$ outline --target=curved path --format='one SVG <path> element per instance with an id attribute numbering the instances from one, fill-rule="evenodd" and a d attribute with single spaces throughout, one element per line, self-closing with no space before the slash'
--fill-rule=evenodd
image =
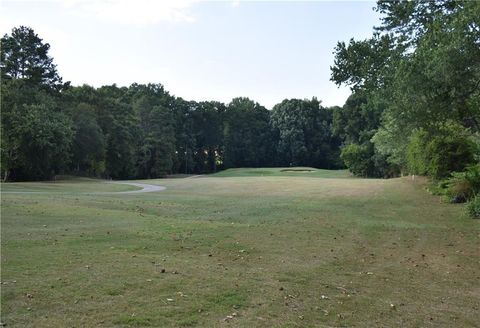
<path id="1" fill-rule="evenodd" d="M 138 187 L 142 188 L 143 189 L 129 191 L 111 192 L 108 193 L 112 194 L 129 194 L 144 193 L 162 191 L 166 189 L 166 187 L 155 185 L 140 183 L 136 182 L 116 181 L 110 183 L 128 185 Z"/>

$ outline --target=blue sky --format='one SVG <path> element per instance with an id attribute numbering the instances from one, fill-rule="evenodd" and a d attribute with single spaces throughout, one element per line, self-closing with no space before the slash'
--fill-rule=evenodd
<path id="1" fill-rule="evenodd" d="M 13 26 L 24 25 L 33 27 L 40 37 L 51 44 L 51 53 L 62 77 L 74 85 L 87 84 L 97 86 L 116 83 L 121 86 L 133 83 L 162 83 L 171 94 L 190 100 L 216 100 L 228 102 L 234 97 L 246 96 L 269 108 L 286 98 L 310 98 L 314 95 L 327 106 L 343 104 L 350 92 L 346 87 L 339 88 L 330 80 L 330 67 L 333 63 L 333 49 L 338 41 L 348 41 L 351 37 L 362 39 L 371 36 L 373 25 L 379 25 L 379 15 L 371 9 L 376 5 L 371 1 L 261 2 L 227 1 L 163 0 L 72 0 L 22 1 L 2 0 L 1 7 L 0 33 L 8 33 Z"/>

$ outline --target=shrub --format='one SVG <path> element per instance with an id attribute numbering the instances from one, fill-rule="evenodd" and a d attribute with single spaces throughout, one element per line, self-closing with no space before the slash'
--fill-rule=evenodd
<path id="1" fill-rule="evenodd" d="M 456 172 L 452 173 L 452 177 L 447 180 L 444 186 L 446 186 L 445 193 L 446 198 L 451 202 L 456 203 L 466 202 L 480 192 L 480 164 L 468 167 L 464 172 Z"/>
<path id="2" fill-rule="evenodd" d="M 468 215 L 472 218 L 476 219 L 480 219 L 480 195 L 478 195 L 474 197 L 467 203 L 467 207 L 466 207 Z"/>
<path id="3" fill-rule="evenodd" d="M 456 172 L 463 171 L 466 167 L 475 163 L 475 155 L 478 151 L 477 146 L 471 137 L 471 133 L 462 127 L 453 124 L 427 133 L 426 131 L 420 130 L 414 133 L 407 148 L 407 168 L 411 174 L 428 175 L 436 179 L 440 179 L 448 177 L 451 172 Z"/>
<path id="4" fill-rule="evenodd" d="M 361 144 L 350 144 L 342 148 L 340 156 L 347 168 L 356 176 L 369 177 L 392 177 L 398 175 L 399 171 L 398 166 L 388 163 L 385 155 L 380 154 L 376 152 L 373 143 L 369 142 Z"/>
<path id="5" fill-rule="evenodd" d="M 428 170 L 427 168 L 429 160 L 425 150 L 427 146 L 428 136 L 426 132 L 422 131 L 417 131 L 412 137 L 408 146 L 406 155 L 407 159 L 407 168 L 411 174 L 422 175 L 428 175 Z"/>
<path id="6" fill-rule="evenodd" d="M 350 144 L 341 149 L 341 158 L 345 164 L 352 173 L 356 175 L 365 177 L 369 175 L 372 165 L 371 160 L 372 154 L 370 150 L 366 146 L 357 144 Z"/>
<path id="7" fill-rule="evenodd" d="M 467 181 L 463 180 L 458 180 L 460 181 L 456 181 L 449 186 L 445 191 L 445 195 L 448 201 L 452 203 L 463 203 L 467 201 L 472 197 L 474 196 L 474 195 L 471 188 Z"/>
<path id="8" fill-rule="evenodd" d="M 452 172 L 464 170 L 466 166 L 470 165 L 474 163 L 475 145 L 469 138 L 461 135 L 448 135 L 446 136 L 435 137 L 428 145 L 426 152 L 430 158 L 428 163 L 427 170 L 430 175 L 436 178 L 440 178 L 448 176 Z"/>
<path id="9" fill-rule="evenodd" d="M 447 188 L 448 188 L 448 180 L 442 180 L 438 181 L 430 181 L 427 185 L 427 189 L 431 194 L 439 196 L 445 196 Z"/>

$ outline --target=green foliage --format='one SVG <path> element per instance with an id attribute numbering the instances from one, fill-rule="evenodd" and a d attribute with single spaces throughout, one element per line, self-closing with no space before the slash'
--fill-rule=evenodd
<path id="1" fill-rule="evenodd" d="M 51 178 L 55 174 L 67 168 L 71 155 L 71 147 L 73 135 L 71 119 L 64 114 L 58 99 L 60 95 L 58 91 L 64 87 L 53 63 L 53 59 L 48 55 L 49 45 L 43 43 L 31 28 L 22 26 L 13 29 L 11 35 L 5 35 L 1 40 L 2 48 L 0 60 L 2 75 L 1 96 L 2 100 L 1 141 L 2 173 L 4 179 L 31 180 Z"/>
<path id="2" fill-rule="evenodd" d="M 426 152 L 428 140 L 427 139 L 427 133 L 423 131 L 417 131 L 412 137 L 410 142 L 407 148 L 407 165 L 409 173 L 419 175 L 428 175 L 429 157 Z"/>
<path id="3" fill-rule="evenodd" d="M 447 176 L 450 172 L 461 171 L 467 166 L 474 163 L 474 154 L 476 151 L 471 141 L 464 136 L 458 135 L 450 135 L 443 137 L 436 137 L 429 143 L 426 152 L 431 155 L 428 171 L 432 177 L 439 178 Z"/>
<path id="4" fill-rule="evenodd" d="M 48 53 L 50 46 L 48 43 L 43 43 L 43 40 L 29 27 L 22 26 L 12 29 L 11 35 L 5 34 L 1 41 L 2 49 L 0 59 L 0 66 L 3 80 L 21 79 L 27 81 L 30 85 L 45 86 L 51 89 L 59 90 L 63 88 L 62 79 L 57 73 L 56 66 L 53 62 L 53 58 L 49 57 Z"/>
<path id="5" fill-rule="evenodd" d="M 93 176 L 100 176 L 104 173 L 105 167 L 105 155 L 106 147 L 105 138 L 101 129 L 97 122 L 95 113 L 92 107 L 86 104 L 82 103 L 75 108 L 71 114 L 73 122 L 73 126 L 75 133 L 72 148 L 73 152 L 72 161 L 72 167 L 75 172 L 83 172 Z"/>
<path id="6" fill-rule="evenodd" d="M 356 144 L 350 144 L 342 148 L 341 154 L 341 158 L 352 173 L 356 175 L 363 176 L 367 176 L 369 171 L 370 171 L 369 166 L 370 153 L 367 147 Z"/>
<path id="7" fill-rule="evenodd" d="M 347 167 L 354 175 L 364 177 L 390 178 L 396 175 L 398 171 L 397 167 L 389 164 L 384 156 L 376 152 L 373 144 L 369 142 L 362 144 L 350 144 L 343 147 L 341 153 L 341 158 Z"/>
<path id="8" fill-rule="evenodd" d="M 346 143 L 363 143 L 370 140 L 374 131 L 378 128 L 380 116 L 379 115 L 372 106 L 367 106 L 367 95 L 361 92 L 357 92 L 352 94 L 347 100 L 343 107 L 337 107 L 334 112 L 333 117 L 333 133 L 341 138 Z"/>
<path id="9" fill-rule="evenodd" d="M 361 92 L 365 97 L 361 108 L 378 107 L 381 123 L 373 128 L 361 125 L 358 131 L 346 130 L 345 141 L 349 138 L 358 144 L 359 132 L 368 133 L 378 153 L 386 157 L 388 162 L 415 173 L 431 175 L 436 178 L 448 176 L 449 172 L 461 170 L 471 162 L 470 154 L 472 146 L 463 132 L 460 137 L 442 131 L 447 122 L 451 122 L 461 130 L 468 130 L 470 134 L 478 133 L 480 128 L 479 93 L 480 68 L 480 36 L 479 31 L 480 3 L 476 1 L 378 1 L 377 9 L 382 15 L 382 25 L 378 27 L 371 38 L 363 41 L 350 40 L 348 44 L 340 42 L 335 50 L 335 64 L 332 68 L 332 80 L 336 83 L 350 85 L 356 93 Z M 341 128 L 350 126 L 340 124 Z"/>
<path id="10" fill-rule="evenodd" d="M 135 118 L 132 107 L 128 104 L 122 103 L 118 101 L 111 102 L 111 124 L 104 133 L 106 134 L 107 145 L 106 154 L 106 174 L 114 178 L 124 179 L 133 177 L 135 173 L 135 142 L 137 139 L 137 127 Z"/>
<path id="11" fill-rule="evenodd" d="M 353 90 L 358 91 L 362 90 L 366 91 L 380 89 L 386 86 L 391 78 L 391 72 L 403 49 L 394 47 L 395 40 L 388 34 L 382 35 L 375 33 L 372 38 L 360 41 L 350 39 L 349 43 L 342 42 L 338 42 L 334 50 L 335 55 L 334 64 L 331 68 L 331 80 L 338 85 L 345 84 L 351 86 Z"/>
<path id="12" fill-rule="evenodd" d="M 143 131 L 143 137 L 137 162 L 137 170 L 139 170 L 138 176 L 148 178 L 164 176 L 171 172 L 173 162 L 174 142 L 174 135 L 173 124 L 170 112 L 166 108 L 159 106 L 154 106 L 148 114 L 148 120 L 145 124 L 145 128 Z"/>
<path id="13" fill-rule="evenodd" d="M 1 154 L 2 176 L 4 180 L 12 179 L 21 180 L 35 180 L 49 178 L 67 168 L 67 164 L 70 162 L 73 133 L 71 120 L 61 109 L 56 98 L 42 86 L 35 85 L 23 79 L 19 80 L 4 80 L 1 87 L 2 105 L 1 136 Z"/>
<path id="14" fill-rule="evenodd" d="M 191 106 L 195 109 L 191 114 L 192 126 L 195 145 L 190 147 L 193 151 L 192 157 L 193 165 L 193 171 L 201 173 L 209 173 L 217 171 L 217 165 L 222 163 L 221 155 L 223 143 L 223 116 L 227 107 L 222 103 L 213 101 L 196 103 Z"/>
<path id="15" fill-rule="evenodd" d="M 445 196 L 446 191 L 448 187 L 448 179 L 443 179 L 445 180 L 434 181 L 432 180 L 427 183 L 427 187 L 426 188 L 431 194 L 439 196 Z"/>
<path id="16" fill-rule="evenodd" d="M 445 197 L 448 202 L 455 203 L 464 203 L 474 195 L 471 185 L 466 181 L 462 179 L 456 179 L 448 183 L 448 187 L 445 191 Z"/>
<path id="17" fill-rule="evenodd" d="M 273 156 L 271 144 L 272 134 L 270 124 L 270 115 L 268 110 L 259 104 L 247 98 L 234 98 L 228 105 L 225 113 L 224 130 L 224 141 L 225 145 L 224 158 L 225 167 L 253 167 L 268 166 L 271 162 Z"/>
<path id="18" fill-rule="evenodd" d="M 471 199 L 467 204 L 466 208 L 468 215 L 472 218 L 476 219 L 480 219 L 480 195 L 477 195 Z"/>
<path id="19" fill-rule="evenodd" d="M 399 168 L 399 171 L 404 171 L 406 164 L 405 153 L 406 153 L 405 149 L 408 144 L 403 140 L 408 140 L 408 138 L 402 138 L 402 134 L 394 127 L 391 129 L 383 127 L 380 127 L 372 138 L 371 140 L 374 144 L 376 152 L 385 157 L 386 161 L 390 166 Z"/>
<path id="20" fill-rule="evenodd" d="M 480 193 L 480 164 L 478 164 L 473 166 L 467 167 L 464 172 L 454 172 L 450 178 L 446 180 L 445 187 L 446 185 L 445 194 L 448 201 L 455 203 L 460 203 L 465 202 L 472 198 L 477 194 Z"/>
<path id="21" fill-rule="evenodd" d="M 436 179 L 446 178 L 452 172 L 458 172 L 463 171 L 466 167 L 475 163 L 475 155 L 478 151 L 477 147 L 470 137 L 469 133 L 456 125 L 448 125 L 440 130 L 429 133 L 423 130 L 417 131 L 413 136 L 407 149 L 407 164 L 410 173 L 415 174 L 432 176 Z"/>
<path id="22" fill-rule="evenodd" d="M 322 168 L 338 168 L 342 166 L 339 162 L 339 147 L 340 141 L 338 137 L 333 136 L 332 128 L 333 112 L 331 109 L 322 107 L 319 101 L 315 97 L 311 100 L 303 100 L 295 99 L 285 100 L 275 106 L 271 113 L 271 123 L 278 137 L 277 156 L 277 165 L 286 166 L 312 166 Z"/>
<path id="23" fill-rule="evenodd" d="M 333 117 L 333 133 L 341 138 L 346 145 L 342 148 L 341 158 L 350 171 L 356 175 L 366 177 L 391 177 L 398 174 L 398 167 L 397 163 L 388 162 L 388 156 L 375 148 L 373 143 L 375 134 L 380 124 L 380 117 L 384 106 L 382 102 L 369 96 L 366 92 L 361 91 L 357 91 L 350 96 L 342 108 L 336 108 Z"/>
<path id="24" fill-rule="evenodd" d="M 175 149 L 174 123 L 172 114 L 169 107 L 173 99 L 164 89 L 162 85 L 158 84 L 141 85 L 135 84 L 129 88 L 125 98 L 129 99 L 133 106 L 134 116 L 138 119 L 140 127 L 136 156 L 136 172 L 135 176 L 143 178 L 154 178 L 164 176 L 172 171 L 173 161 Z"/>
<path id="25" fill-rule="evenodd" d="M 7 170 L 18 180 L 28 180 L 49 179 L 56 173 L 65 169 L 70 160 L 70 149 L 73 137 L 73 132 L 71 120 L 66 115 L 56 112 L 46 105 L 24 105 L 14 112 L 9 113 L 9 121 L 13 126 L 2 139 L 4 154 L 8 159 L 8 167 L 3 168 Z M 9 173 L 4 174 L 7 177 Z"/>

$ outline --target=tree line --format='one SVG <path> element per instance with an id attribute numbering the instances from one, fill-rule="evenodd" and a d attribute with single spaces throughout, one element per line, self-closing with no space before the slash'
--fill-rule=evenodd
<path id="1" fill-rule="evenodd" d="M 133 178 L 155 178 L 178 173 L 194 174 L 215 172 L 221 169 L 236 167 L 290 166 L 312 166 L 322 168 L 342 168 L 340 157 L 341 139 L 332 133 L 334 108 L 325 108 L 315 97 L 309 100 L 291 99 L 276 105 L 271 111 L 251 99 L 239 97 L 226 104 L 215 101 L 189 101 L 170 95 L 161 84 L 133 84 L 126 88 L 113 85 L 96 88 L 87 85 L 75 86 L 63 82 L 52 59 L 48 54 L 49 46 L 31 28 L 20 26 L 2 38 L 2 130 L 1 151 L 3 179 L 13 181 L 50 179 L 57 174 L 64 173 L 120 179 Z"/>

